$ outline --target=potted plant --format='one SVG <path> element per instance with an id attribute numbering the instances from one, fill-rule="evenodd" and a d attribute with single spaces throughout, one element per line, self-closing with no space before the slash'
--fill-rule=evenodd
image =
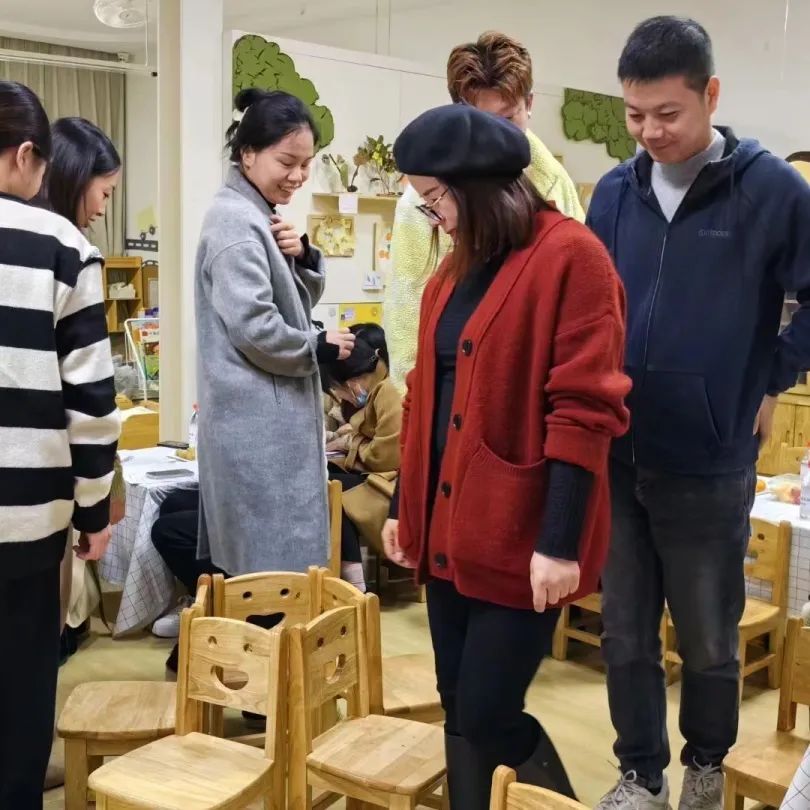
<path id="1" fill-rule="evenodd" d="M 365 166 L 372 185 L 377 184 L 381 190 L 377 192 L 379 196 L 396 196 L 396 176 L 397 169 L 393 154 L 392 144 L 385 143 L 384 137 L 381 135 L 375 139 L 369 136 L 359 148 L 354 158 L 354 164 L 358 167 Z"/>
<path id="2" fill-rule="evenodd" d="M 356 193 L 358 189 L 355 183 L 360 166 L 356 164 L 355 170 L 349 180 L 349 165 L 345 158 L 339 154 L 335 156 L 329 153 L 325 153 L 322 157 L 322 161 L 325 165 L 334 167 L 337 171 L 342 186 L 344 190 L 351 193 Z"/>

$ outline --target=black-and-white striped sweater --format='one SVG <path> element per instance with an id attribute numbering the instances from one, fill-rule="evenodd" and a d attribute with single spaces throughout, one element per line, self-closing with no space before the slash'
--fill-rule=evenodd
<path id="1" fill-rule="evenodd" d="M 109 495 L 120 422 L 116 406 L 110 345 L 107 333 L 101 275 L 101 257 L 74 226 L 62 217 L 6 195 L 0 195 L 0 577 L 19 576 L 57 564 L 64 552 L 69 524 L 81 531 L 100 531 L 109 520 Z"/>

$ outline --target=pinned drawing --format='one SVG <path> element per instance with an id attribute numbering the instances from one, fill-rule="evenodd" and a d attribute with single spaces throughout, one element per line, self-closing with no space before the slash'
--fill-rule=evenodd
<path id="1" fill-rule="evenodd" d="M 356 246 L 355 225 L 355 220 L 354 216 L 329 215 L 308 215 L 307 230 L 310 241 L 313 245 L 321 250 L 326 257 L 338 257 L 345 258 L 354 256 Z"/>

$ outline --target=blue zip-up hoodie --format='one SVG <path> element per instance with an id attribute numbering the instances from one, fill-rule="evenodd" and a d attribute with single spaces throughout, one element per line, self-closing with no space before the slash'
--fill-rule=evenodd
<path id="1" fill-rule="evenodd" d="M 614 444 L 613 456 L 640 467 L 679 474 L 710 475 L 734 472 L 756 462 L 759 440 L 753 433 L 757 413 L 766 393 L 777 394 L 795 385 L 799 371 L 810 369 L 810 185 L 788 164 L 751 139 L 737 140 L 729 129 L 720 128 L 727 141 L 723 159 L 704 166 L 671 222 L 664 217 L 651 186 L 652 159 L 645 151 L 611 171 L 596 185 L 587 222 L 608 248 L 626 288 L 628 308 L 626 370 L 634 385 L 628 402 L 631 412 L 631 432 Z M 789 328 L 778 335 L 784 291 L 796 291 L 800 306 Z"/>

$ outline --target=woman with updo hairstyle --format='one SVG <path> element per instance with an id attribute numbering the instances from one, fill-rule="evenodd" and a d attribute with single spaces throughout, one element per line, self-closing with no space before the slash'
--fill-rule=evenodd
<path id="1" fill-rule="evenodd" d="M 289 93 L 245 89 L 235 97 L 236 119 L 226 134 L 231 166 L 204 219 L 196 261 L 196 319 L 198 367 L 200 511 L 199 557 L 211 557 L 215 566 L 233 575 L 272 570 L 305 571 L 311 565 L 325 565 L 328 554 L 327 478 L 323 442 L 323 412 L 318 363 L 349 357 L 355 338 L 347 330 L 315 332 L 311 326 L 312 309 L 324 292 L 325 268 L 321 253 L 278 212 L 307 181 L 319 142 L 319 132 L 306 105 Z"/>

